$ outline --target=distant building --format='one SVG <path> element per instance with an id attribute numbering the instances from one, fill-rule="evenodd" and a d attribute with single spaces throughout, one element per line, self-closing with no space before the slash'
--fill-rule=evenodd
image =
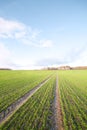
<path id="1" fill-rule="evenodd" d="M 69 66 L 61 66 L 57 68 L 60 70 L 69 70 L 73 69 Z"/>
<path id="2" fill-rule="evenodd" d="M 54 67 L 49 67 L 42 69 L 45 70 L 86 70 L 87 68 L 87 66 L 82 66 L 72 67 L 65 65 L 67 66 Z"/>

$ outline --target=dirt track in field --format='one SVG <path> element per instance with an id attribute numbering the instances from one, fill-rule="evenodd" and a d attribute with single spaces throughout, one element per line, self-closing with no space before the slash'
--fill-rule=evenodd
<path id="1" fill-rule="evenodd" d="M 59 90 L 58 81 L 58 76 L 56 76 L 56 90 L 55 94 L 56 92 L 55 96 L 56 94 L 55 101 L 55 130 L 64 130 L 63 123 L 62 111 L 61 107 L 60 98 Z"/>
<path id="2" fill-rule="evenodd" d="M 12 107 L 12 109 L 10 109 L 10 111 L 8 111 L 8 113 L 6 114 L 6 116 L 3 117 L 2 119 L 0 120 L 0 125 L 4 124 L 4 123 L 10 119 L 10 117 L 12 117 L 13 114 L 16 112 L 22 105 L 28 101 L 28 99 L 39 89 L 51 78 L 51 76 L 46 79 L 40 83 L 39 85 L 36 86 L 36 87 L 29 91 L 28 93 L 24 95 L 24 96 L 17 100 L 16 103 L 14 103 L 8 107 L 4 112 L 4 114 L 8 110 L 8 108 L 11 108 Z M 14 107 L 12 105 L 14 105 Z M 2 114 L 1 112 L 0 114 Z M 15 104 L 15 105 L 14 105 Z M 1 116 L 1 115 L 0 116 Z"/>

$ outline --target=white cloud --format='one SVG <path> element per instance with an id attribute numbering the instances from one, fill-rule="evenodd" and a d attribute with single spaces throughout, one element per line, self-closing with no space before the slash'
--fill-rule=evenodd
<path id="1" fill-rule="evenodd" d="M 20 32 L 16 32 L 15 34 L 15 38 L 18 39 L 19 39 L 25 36 L 26 34 L 26 32 L 22 32 L 24 31 Z"/>
<path id="2" fill-rule="evenodd" d="M 78 66 L 76 65 L 81 66 L 79 65 L 83 66 L 87 66 L 87 48 L 84 48 L 79 54 L 75 60 L 76 61 L 74 61 L 70 64 L 73 66 Z"/>
<path id="3" fill-rule="evenodd" d="M 36 47 L 50 47 L 54 44 L 53 43 L 51 40 L 45 39 L 47 40 L 42 40 L 40 37 L 40 33 L 42 32 L 36 29 L 32 29 L 31 27 L 24 24 L 20 22 L 16 21 L 8 20 L 1 17 L 0 18 L 0 37 L 1 39 L 8 38 L 12 38 L 17 40 L 24 44 L 29 45 Z"/>
<path id="4" fill-rule="evenodd" d="M 11 53 L 10 52 L 4 45 L 3 43 L 0 43 L 0 67 L 8 67 L 9 66 L 8 63 L 10 60 Z"/>
<path id="5" fill-rule="evenodd" d="M 3 18 L 0 17 L 0 38 L 14 38 L 17 32 L 18 33 L 23 33 L 25 30 L 25 25 L 16 21 L 7 20 Z M 22 34 L 22 36 L 23 36 L 23 35 Z"/>
<path id="6" fill-rule="evenodd" d="M 43 40 L 37 39 L 39 40 L 36 39 L 28 38 L 24 38 L 20 40 L 24 43 L 24 44 L 36 47 L 41 48 L 49 48 L 53 46 L 54 45 L 52 40 Z"/>
<path id="7" fill-rule="evenodd" d="M 10 52 L 1 42 L 0 44 L 0 61 L 4 61 L 3 60 L 8 58 L 10 56 Z"/>
<path id="8" fill-rule="evenodd" d="M 60 49 L 59 48 L 60 52 L 58 50 L 57 54 L 56 52 L 52 54 L 56 54 L 52 56 L 51 54 L 47 59 L 47 57 L 40 59 L 37 61 L 37 65 L 40 65 L 45 67 L 48 66 L 59 66 L 63 65 L 78 66 L 87 66 L 87 45 L 86 44 L 79 47 L 78 45 L 78 49 L 75 45 L 73 48 L 72 50 L 72 48 L 68 50 L 65 51 L 64 49 Z"/>
<path id="9" fill-rule="evenodd" d="M 52 47 L 53 46 L 53 42 L 50 40 L 42 40 L 44 41 L 40 41 L 41 48 L 42 47 Z"/>

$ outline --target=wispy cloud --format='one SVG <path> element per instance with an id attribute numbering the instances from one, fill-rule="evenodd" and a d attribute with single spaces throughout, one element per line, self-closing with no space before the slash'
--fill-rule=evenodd
<path id="1" fill-rule="evenodd" d="M 8 67 L 8 65 L 7 65 L 10 60 L 11 53 L 10 52 L 6 46 L 5 47 L 3 43 L 0 43 L 0 67 Z"/>
<path id="2" fill-rule="evenodd" d="M 44 67 L 49 66 L 53 66 L 57 65 L 58 66 L 64 64 L 68 64 L 70 62 L 68 60 L 63 58 L 64 59 L 52 58 L 45 58 L 47 59 L 42 59 L 37 62 L 37 65 L 44 66 Z"/>
<path id="3" fill-rule="evenodd" d="M 17 33 L 21 33 L 25 32 L 25 25 L 21 23 L 15 21 L 7 20 L 1 17 L 0 18 L 0 38 L 14 38 L 16 34 Z"/>
<path id="4" fill-rule="evenodd" d="M 36 47 L 52 47 L 53 43 L 51 40 L 43 38 L 42 40 L 39 35 L 40 35 L 40 33 L 42 32 L 37 29 L 33 29 L 29 26 L 17 21 L 8 20 L 1 17 L 0 18 L 0 37 L 1 39 L 8 38 L 15 39 L 26 45 L 30 45 Z"/>
<path id="5" fill-rule="evenodd" d="M 63 51 L 65 50 L 61 50 L 61 58 L 60 56 L 59 58 L 60 53 L 59 55 L 58 52 L 56 57 L 50 57 L 42 59 L 41 58 L 38 62 L 37 60 L 37 65 L 44 66 L 42 67 L 51 66 L 59 66 L 64 65 L 77 66 L 82 65 L 87 66 L 87 44 L 83 44 L 81 47 L 77 47 L 75 46 L 72 48 L 67 52 L 66 51 L 64 56 Z"/>
<path id="6" fill-rule="evenodd" d="M 44 40 L 40 41 L 41 48 L 42 47 L 52 47 L 53 45 L 53 41 L 51 40 Z"/>
<path id="7" fill-rule="evenodd" d="M 47 52 L 46 53 L 44 56 L 37 59 L 39 61 L 35 61 L 35 63 L 31 63 L 35 60 L 30 61 L 30 58 L 27 64 L 27 60 L 25 61 L 21 58 L 20 58 L 21 60 L 18 59 L 19 62 L 13 60 L 12 57 L 11 51 L 5 46 L 7 44 L 3 44 L 3 42 L 0 43 L 0 68 L 1 66 L 6 67 L 10 67 L 16 69 L 22 69 L 26 68 L 26 69 L 34 67 L 41 67 L 60 65 L 87 65 L 87 43 L 85 44 L 79 45 L 81 46 L 74 45 L 71 47 L 65 44 L 65 46 L 63 43 L 63 47 L 58 46 L 58 52 L 54 45 L 54 42 L 50 39 L 42 38 L 40 37 L 41 31 L 37 29 L 33 29 L 29 26 L 17 21 L 8 20 L 3 18 L 0 18 L 0 41 L 2 41 L 2 39 L 6 39 L 5 42 L 10 39 L 17 40 L 17 43 L 20 42 L 26 46 L 31 46 L 39 48 L 51 48 L 50 51 L 51 52 L 49 55 L 49 51 Z M 53 48 L 53 52 L 52 50 Z M 22 61 L 24 62 L 21 62 Z M 23 64 L 24 63 L 26 64 Z"/>
<path id="8" fill-rule="evenodd" d="M 11 51 L 2 43 L 0 43 L 0 68 L 4 68 L 17 69 L 17 70 L 22 69 L 34 69 L 35 68 L 35 64 L 32 60 L 28 60 L 26 61 L 25 59 L 25 61 L 21 59 L 21 60 L 18 61 L 13 59 L 12 56 L 13 55 Z M 37 65 L 36 69 L 38 67 Z"/>
<path id="9" fill-rule="evenodd" d="M 75 65 L 74 66 L 78 65 L 82 65 L 87 66 L 87 42 L 85 45 L 84 43 L 82 47 L 74 48 L 74 50 L 72 50 L 72 54 L 70 53 L 69 59 L 72 59 L 70 61 L 71 65 Z"/>
<path id="10" fill-rule="evenodd" d="M 0 43 L 0 61 L 2 61 L 6 59 L 10 56 L 10 51 L 2 44 L 4 43 Z"/>

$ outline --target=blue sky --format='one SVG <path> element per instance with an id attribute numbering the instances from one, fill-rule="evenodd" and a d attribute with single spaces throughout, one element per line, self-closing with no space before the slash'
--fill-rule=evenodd
<path id="1" fill-rule="evenodd" d="M 2 0 L 4 1 L 0 1 L 0 67 L 8 67 L 14 69 L 31 69 L 44 67 L 49 66 L 54 66 L 67 65 L 74 66 L 87 65 L 87 1 L 85 0 L 42 0 L 44 1 L 38 0 L 6 0 L 8 1 Z"/>

